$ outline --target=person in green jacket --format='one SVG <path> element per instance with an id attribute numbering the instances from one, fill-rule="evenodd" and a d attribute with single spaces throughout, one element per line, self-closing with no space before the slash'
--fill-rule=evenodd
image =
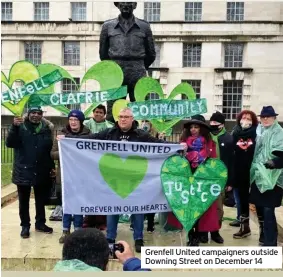
<path id="1" fill-rule="evenodd" d="M 93 117 L 88 120 L 84 121 L 84 125 L 90 129 L 92 134 L 93 133 L 97 133 L 106 129 L 109 128 L 113 127 L 113 124 L 105 119 L 106 115 L 106 108 L 104 105 L 100 104 L 95 108 L 93 110 Z M 106 216 L 100 215 L 93 215 L 91 216 L 85 216 L 84 219 L 84 223 L 83 228 L 90 227 L 95 227 L 103 231 L 106 227 Z"/>
<path id="2" fill-rule="evenodd" d="M 105 119 L 106 115 L 106 108 L 104 105 L 100 104 L 95 108 L 93 110 L 93 118 L 91 118 L 88 120 L 84 121 L 84 125 L 90 129 L 92 133 L 97 133 L 104 130 L 105 129 L 113 127 L 113 124 Z"/>

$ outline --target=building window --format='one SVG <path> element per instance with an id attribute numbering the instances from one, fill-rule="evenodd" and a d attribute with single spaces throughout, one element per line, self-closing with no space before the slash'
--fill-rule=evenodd
<path id="1" fill-rule="evenodd" d="M 145 20 L 150 22 L 151 21 L 160 21 L 160 2 L 145 2 L 144 5 L 144 18 Z"/>
<path id="2" fill-rule="evenodd" d="M 240 43 L 231 43 L 227 44 L 224 44 L 225 53 L 224 62 L 224 67 L 228 67 L 233 68 L 242 67 L 243 63 L 243 54 L 244 44 Z"/>
<path id="3" fill-rule="evenodd" d="M 41 64 L 42 60 L 42 42 L 25 42 L 24 44 L 25 60 L 29 61 L 35 65 L 37 65 Z"/>
<path id="4" fill-rule="evenodd" d="M 202 2 L 186 2 L 185 5 L 185 21 L 201 21 L 202 19 Z"/>
<path id="5" fill-rule="evenodd" d="M 161 67 L 160 66 L 160 59 L 161 47 L 161 43 L 155 43 L 155 47 L 156 55 L 155 61 L 153 63 L 150 67 L 157 68 Z"/>
<path id="6" fill-rule="evenodd" d="M 49 19 L 49 3 L 47 2 L 37 2 L 39 3 L 34 3 L 34 20 L 37 21 L 48 21 Z"/>
<path id="7" fill-rule="evenodd" d="M 72 19 L 74 21 L 86 21 L 86 11 L 87 3 L 85 2 L 73 2 L 75 3 L 71 3 L 71 7 Z"/>
<path id="8" fill-rule="evenodd" d="M 4 21 L 12 21 L 13 7 L 13 6 L 12 2 L 3 2 L 1 3 L 2 15 L 1 20 Z"/>
<path id="9" fill-rule="evenodd" d="M 78 92 L 78 88 L 80 83 L 80 78 L 73 78 L 75 82 L 69 79 L 63 79 L 61 85 L 62 83 L 62 93 L 67 93 Z M 69 104 L 71 105 L 66 105 L 67 108 L 71 110 L 80 110 L 80 104 Z"/>
<path id="10" fill-rule="evenodd" d="M 160 98 L 158 94 L 156 93 L 152 93 L 154 92 L 150 93 L 146 96 L 145 100 L 159 100 Z"/>
<path id="11" fill-rule="evenodd" d="M 184 44 L 183 47 L 183 67 L 200 67 L 201 65 L 201 44 Z"/>
<path id="12" fill-rule="evenodd" d="M 186 82 L 192 86 L 196 94 L 196 98 L 199 99 L 201 94 L 201 80 L 182 80 L 182 82 Z M 183 100 L 188 99 L 186 95 L 182 94 L 182 98 Z"/>
<path id="13" fill-rule="evenodd" d="M 244 2 L 227 2 L 227 21 L 243 21 L 244 19 Z"/>
<path id="14" fill-rule="evenodd" d="M 72 65 L 76 66 L 80 65 L 80 42 L 64 42 L 64 65 L 70 66 Z"/>
<path id="15" fill-rule="evenodd" d="M 224 80 L 223 83 L 223 113 L 228 120 L 232 120 L 236 119 L 237 115 L 241 112 L 242 108 L 242 104 L 243 84 L 243 80 Z"/>

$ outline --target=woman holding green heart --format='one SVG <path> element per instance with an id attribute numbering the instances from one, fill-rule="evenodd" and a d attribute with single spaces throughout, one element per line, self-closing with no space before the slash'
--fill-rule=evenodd
<path id="1" fill-rule="evenodd" d="M 196 115 L 198 116 L 193 116 L 191 120 L 184 125 L 184 130 L 181 139 L 182 142 L 186 142 L 188 148 L 187 149 L 186 157 L 189 162 L 191 166 L 192 173 L 194 173 L 199 165 L 205 162 L 210 158 L 216 158 L 216 145 L 212 140 L 210 134 L 210 128 L 205 122 L 205 118 L 200 115 Z M 200 232 L 213 232 L 218 231 L 220 227 L 217 209 L 217 201 L 215 201 L 203 215 L 199 219 L 195 224 L 193 228 L 189 231 L 188 236 L 188 246 L 199 246 L 199 238 Z"/>

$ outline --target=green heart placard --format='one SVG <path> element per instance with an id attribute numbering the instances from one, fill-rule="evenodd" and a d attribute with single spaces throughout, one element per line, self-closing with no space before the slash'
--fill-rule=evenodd
<path id="1" fill-rule="evenodd" d="M 151 77 L 142 77 L 137 83 L 135 87 L 135 96 L 136 100 L 141 102 L 146 100 L 146 96 L 151 93 L 155 93 L 159 95 L 159 99 L 165 99 L 163 90 L 159 82 Z M 190 100 L 196 100 L 196 94 L 192 86 L 185 82 L 181 83 L 174 88 L 170 94 L 167 99 L 173 99 L 177 96 L 185 95 Z M 152 119 L 150 120 L 154 127 L 158 132 L 165 132 L 168 130 L 181 120 L 184 119 L 179 117 L 171 120 L 162 120 Z"/>
<path id="2" fill-rule="evenodd" d="M 101 91 L 121 87 L 123 80 L 123 72 L 119 65 L 112 61 L 102 61 L 92 66 L 85 74 L 80 85 L 76 84 L 75 80 L 68 71 L 58 65 L 46 63 L 36 66 L 28 61 L 17 61 L 11 68 L 8 77 L 1 71 L 1 82 L 5 84 L 10 90 L 15 81 L 19 80 L 24 82 L 24 84 L 31 82 L 55 70 L 58 70 L 64 79 L 68 79 L 76 85 L 76 90 L 79 92 L 84 83 L 90 80 L 95 80 L 99 83 Z M 28 103 L 30 96 L 29 94 L 16 103 L 7 102 L 1 104 L 15 115 L 18 116 L 22 115 L 25 107 Z M 37 94 L 53 94 L 56 86 L 52 85 L 37 92 Z M 64 114 L 68 114 L 70 110 L 66 106 L 63 105 L 59 106 L 53 106 L 54 109 L 58 110 Z M 88 116 L 99 103 L 93 103 L 84 113 Z"/>
<path id="3" fill-rule="evenodd" d="M 41 77 L 36 67 L 31 63 L 27 61 L 19 61 L 15 63 L 14 63 L 9 72 L 8 78 L 2 71 L 1 74 L 1 82 L 5 84 L 9 89 L 12 89 L 13 83 L 16 81 L 22 81 L 24 84 L 29 83 Z M 26 95 L 17 103 L 13 103 L 9 102 L 0 104 L 3 106 L 13 113 L 13 114 L 17 116 L 21 116 L 27 103 L 29 99 L 30 95 Z"/>
<path id="4" fill-rule="evenodd" d="M 148 166 L 148 160 L 143 157 L 132 155 L 134 156 L 129 156 L 125 159 L 122 159 L 119 155 L 107 153 L 102 156 L 99 162 L 99 169 L 102 176 L 104 180 L 113 191 L 122 198 L 128 197 L 139 185 L 142 181 L 146 174 Z"/>
<path id="5" fill-rule="evenodd" d="M 217 159 L 209 159 L 204 163 L 198 166 L 198 167 L 193 175 L 192 173 L 190 165 L 186 158 L 176 155 L 168 158 L 163 164 L 161 171 L 161 180 L 164 194 L 173 212 L 185 229 L 187 231 L 191 230 L 194 224 L 208 209 L 219 196 L 226 184 L 227 180 L 227 168 L 221 160 Z"/>

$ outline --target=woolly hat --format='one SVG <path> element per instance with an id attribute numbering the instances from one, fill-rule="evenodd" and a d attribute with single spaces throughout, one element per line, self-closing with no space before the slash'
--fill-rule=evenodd
<path id="1" fill-rule="evenodd" d="M 214 113 L 213 113 L 210 119 L 210 121 L 215 121 L 221 124 L 225 124 L 225 117 L 221 112 L 217 111 Z"/>
<path id="2" fill-rule="evenodd" d="M 81 122 L 83 122 L 85 120 L 85 116 L 84 116 L 83 112 L 82 112 L 79 110 L 72 110 L 68 115 L 68 120 L 70 117 L 74 117 L 76 118 Z"/>
<path id="3" fill-rule="evenodd" d="M 33 112 L 39 112 L 43 113 L 43 112 L 40 106 L 32 106 L 34 107 L 30 107 L 28 110 L 28 115 Z"/>

